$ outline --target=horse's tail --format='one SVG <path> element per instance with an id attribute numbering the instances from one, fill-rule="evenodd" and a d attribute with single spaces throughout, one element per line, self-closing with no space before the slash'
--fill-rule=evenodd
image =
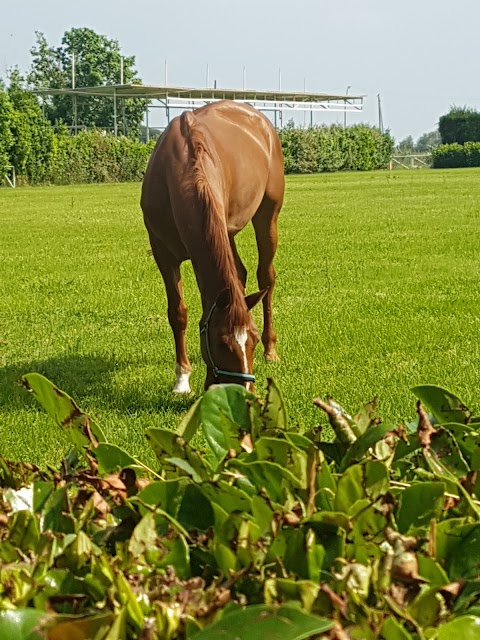
<path id="1" fill-rule="evenodd" d="M 213 142 L 208 132 L 192 112 L 184 112 L 180 118 L 180 129 L 183 137 L 187 143 L 193 171 L 193 187 L 204 216 L 206 236 L 216 260 L 218 267 L 232 283 L 238 283 L 238 277 L 228 235 L 224 197 L 224 187 L 222 177 L 222 167 Z M 237 296 L 233 296 L 233 307 L 230 311 L 233 323 L 238 322 L 238 318 L 243 317 L 244 313 L 243 294 L 235 305 Z"/>

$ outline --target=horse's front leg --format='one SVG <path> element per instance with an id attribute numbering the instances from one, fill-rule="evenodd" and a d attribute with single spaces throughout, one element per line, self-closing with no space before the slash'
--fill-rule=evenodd
<path id="1" fill-rule="evenodd" d="M 190 393 L 189 379 L 192 369 L 187 353 L 186 345 L 187 309 L 184 299 L 181 279 L 180 264 L 158 240 L 151 238 L 151 243 L 153 255 L 164 280 L 168 303 L 168 318 L 174 337 L 176 356 L 176 382 L 173 389 L 173 393 Z"/>
<path id="2" fill-rule="evenodd" d="M 262 336 L 262 342 L 264 346 L 265 359 L 270 362 L 276 362 L 280 360 L 276 350 L 276 334 L 273 327 L 272 304 L 273 291 L 275 283 L 275 270 L 273 264 L 278 242 L 277 221 L 280 209 L 272 209 L 269 205 L 260 208 L 252 220 L 255 231 L 259 258 L 257 273 L 258 284 L 260 290 L 268 288 L 267 293 L 263 299 L 264 326 Z"/>

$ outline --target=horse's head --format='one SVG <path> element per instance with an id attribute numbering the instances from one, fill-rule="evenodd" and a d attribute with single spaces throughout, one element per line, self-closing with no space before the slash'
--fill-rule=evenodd
<path id="1" fill-rule="evenodd" d="M 205 318 L 200 325 L 201 349 L 202 355 L 207 367 L 207 373 L 205 383 L 205 390 L 212 384 L 225 383 L 234 383 L 241 384 L 249 390 L 253 390 L 254 377 L 252 373 L 253 369 L 253 357 L 255 348 L 259 341 L 259 334 L 250 310 L 266 295 L 267 289 L 245 297 L 246 309 L 242 321 L 232 328 L 232 324 L 229 316 L 231 308 L 232 300 L 230 291 L 224 290 L 218 297 Z"/>

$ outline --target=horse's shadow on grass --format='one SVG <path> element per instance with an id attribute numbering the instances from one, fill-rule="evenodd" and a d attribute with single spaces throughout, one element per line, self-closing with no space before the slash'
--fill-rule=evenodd
<path id="1" fill-rule="evenodd" d="M 155 413 L 170 412 L 184 414 L 195 400 L 194 395 L 180 396 L 172 393 L 170 388 L 159 388 L 154 397 L 146 396 L 141 386 L 120 390 L 114 382 L 112 377 L 128 366 L 114 358 L 92 355 L 70 354 L 42 360 L 25 361 L 0 368 L 0 408 L 6 410 L 19 409 L 30 405 L 29 397 L 21 382 L 21 378 L 24 374 L 35 372 L 43 375 L 68 394 L 84 409 L 89 410 L 83 403 L 83 399 L 88 398 L 90 403 L 93 398 L 98 409 L 116 411 L 127 414 L 137 410 Z"/>
<path id="2" fill-rule="evenodd" d="M 66 355 L 40 360 L 25 361 L 8 365 L 0 369 L 0 407 L 6 408 L 11 407 L 17 407 L 25 404 L 27 395 L 21 384 L 21 377 L 26 374 L 35 372 L 43 375 L 74 398 L 80 398 L 93 393 L 105 384 L 105 377 L 109 378 L 116 366 L 114 362 L 100 356 L 72 355 Z"/>

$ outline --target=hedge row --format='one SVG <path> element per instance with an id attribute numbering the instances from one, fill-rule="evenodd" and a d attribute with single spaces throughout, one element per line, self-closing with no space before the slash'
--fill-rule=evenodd
<path id="1" fill-rule="evenodd" d="M 28 154 L 11 154 L 11 162 L 15 167 L 20 182 L 31 184 L 61 184 L 84 183 L 119 182 L 141 180 L 148 159 L 155 143 L 143 144 L 123 136 L 118 138 L 96 131 L 81 132 L 75 137 L 63 131 L 56 133 L 48 131 L 48 126 L 45 122 L 41 132 L 37 129 L 37 142 Z M 333 126 L 307 129 L 288 128 L 280 131 L 287 173 L 310 173 L 345 170 L 369 170 L 387 167 L 391 154 L 392 142 L 390 137 L 365 126 L 352 127 L 348 129 Z"/>
<path id="2" fill-rule="evenodd" d="M 290 125 L 279 132 L 285 160 L 285 167 L 286 173 L 311 173 L 346 170 L 358 170 L 363 171 L 386 168 L 390 161 L 393 149 L 393 140 L 388 133 L 382 134 L 378 129 L 364 125 L 358 125 L 345 128 L 337 125 L 297 129 Z"/>
<path id="3" fill-rule="evenodd" d="M 465 142 L 465 144 L 454 143 L 450 144 L 444 144 L 432 150 L 433 168 L 450 168 L 473 167 L 480 167 L 480 142 Z"/>
<path id="4" fill-rule="evenodd" d="M 443 144 L 449 144 L 456 143 L 463 144 L 467 142 L 480 142 L 480 113 L 471 108 L 465 107 L 453 107 L 448 113 L 440 117 L 439 122 L 439 130 Z"/>

